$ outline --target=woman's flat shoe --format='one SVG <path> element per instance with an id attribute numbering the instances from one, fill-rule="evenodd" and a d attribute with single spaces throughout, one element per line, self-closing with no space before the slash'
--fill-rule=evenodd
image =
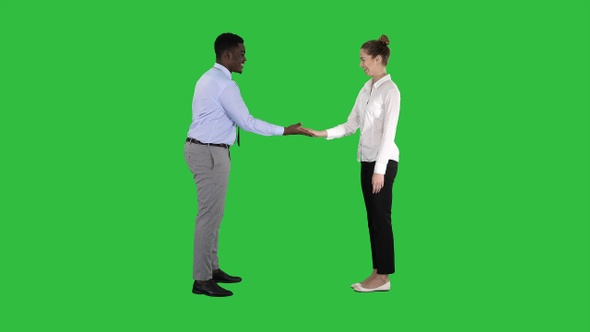
<path id="1" fill-rule="evenodd" d="M 356 292 L 368 293 L 371 292 L 385 292 L 390 290 L 390 281 L 389 281 L 383 285 L 376 288 L 368 289 L 370 288 L 365 288 L 361 285 L 360 284 L 355 287 L 353 287 Z"/>
<path id="2" fill-rule="evenodd" d="M 362 285 L 359 283 L 353 283 L 352 285 L 351 283 L 351 288 L 356 289 L 356 287 Z"/>

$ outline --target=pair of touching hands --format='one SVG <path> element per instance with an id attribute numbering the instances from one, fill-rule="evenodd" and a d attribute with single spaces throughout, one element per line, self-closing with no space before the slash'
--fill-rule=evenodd
<path id="1" fill-rule="evenodd" d="M 284 134 L 282 135 L 305 135 L 311 137 L 326 137 L 328 133 L 324 130 L 325 131 L 318 131 L 311 129 L 302 127 L 300 122 L 287 127 L 285 127 Z"/>
<path id="2" fill-rule="evenodd" d="M 283 135 L 305 135 L 311 137 L 323 137 L 323 138 L 327 137 L 327 131 L 325 130 L 321 131 L 317 131 L 309 128 L 304 128 L 301 123 L 297 123 L 287 127 L 286 126 Z M 374 173 L 372 177 L 372 193 L 375 194 L 379 193 L 383 187 L 384 183 L 384 174 L 380 174 Z"/>

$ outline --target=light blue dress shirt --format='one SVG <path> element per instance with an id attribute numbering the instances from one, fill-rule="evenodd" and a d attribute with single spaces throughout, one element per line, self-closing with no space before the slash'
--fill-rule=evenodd
<path id="1" fill-rule="evenodd" d="M 271 124 L 253 117 L 249 112 L 243 100 L 238 86 L 232 79 L 230 70 L 217 63 L 212 68 L 202 75 L 196 84 L 192 105 L 192 121 L 188 133 L 188 137 L 196 139 L 204 143 L 221 143 L 233 145 L 236 139 L 236 125 L 247 131 L 266 136 L 278 136 L 283 135 L 284 127 Z"/>

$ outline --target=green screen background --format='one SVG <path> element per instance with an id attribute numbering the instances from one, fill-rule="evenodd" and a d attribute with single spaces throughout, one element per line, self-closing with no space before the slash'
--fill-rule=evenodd
<path id="1" fill-rule="evenodd" d="M 398 331 L 586 331 L 590 326 L 590 180 L 590 4 L 586 1 L 363 1 L 351 2 L 293 1 L 255 2 L 143 1 L 5 1 L 0 4 L 0 180 L 1 309 L 0 331 L 187 331 L 207 329 L 243 331 L 319 330 L 354 331 L 374 329 Z M 344 122 L 366 77 L 357 63 L 361 43 L 387 33 L 392 53 L 388 71 L 401 90 L 402 102 L 396 141 L 401 150 L 399 174 L 394 187 L 393 218 L 398 272 L 392 276 L 392 291 L 382 294 L 355 294 L 348 286 L 371 273 L 370 252 L 356 158 L 358 135 L 333 141 L 298 136 L 264 137 L 242 132 L 241 147 L 232 147 L 232 168 L 225 216 L 220 233 L 221 267 L 245 280 L 229 287 L 236 295 L 220 299 L 191 295 L 192 247 L 196 199 L 194 184 L 182 153 L 191 115 L 191 102 L 196 79 L 214 64 L 213 40 L 227 30 L 244 37 L 248 60 L 243 75 L 233 75 L 253 116 L 283 126 L 299 122 L 318 131 Z"/>

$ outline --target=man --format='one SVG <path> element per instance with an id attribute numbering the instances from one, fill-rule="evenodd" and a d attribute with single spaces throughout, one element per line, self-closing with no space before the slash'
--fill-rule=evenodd
<path id="1" fill-rule="evenodd" d="M 198 213 L 196 219 L 195 237 L 194 242 L 193 293 L 219 297 L 232 295 L 232 292 L 221 287 L 216 283 L 221 282 L 231 283 L 240 282 L 241 278 L 228 275 L 219 268 L 218 257 L 218 232 L 223 215 L 230 168 L 229 149 L 236 139 L 236 125 L 244 130 L 261 135 L 271 136 L 301 134 L 310 136 L 311 134 L 301 127 L 300 123 L 283 128 L 255 118 L 250 114 L 241 96 L 238 86 L 232 79 L 231 73 L 236 72 L 241 74 L 246 60 L 244 42 L 242 38 L 232 33 L 222 33 L 216 40 L 214 44 L 216 59 L 214 67 L 201 76 L 196 85 L 192 106 L 192 120 L 184 148 L 185 158 L 192 173 L 197 187 Z"/>

